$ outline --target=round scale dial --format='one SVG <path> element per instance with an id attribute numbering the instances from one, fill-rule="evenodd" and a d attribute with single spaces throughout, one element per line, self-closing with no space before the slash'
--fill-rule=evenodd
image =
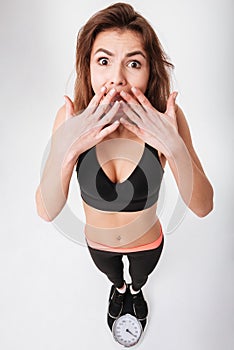
<path id="1" fill-rule="evenodd" d="M 143 331 L 141 323 L 133 316 L 129 314 L 125 314 L 117 319 L 115 321 L 112 328 L 112 332 L 115 340 L 122 345 L 126 347 L 130 347 L 136 344 L 139 340 Z"/>

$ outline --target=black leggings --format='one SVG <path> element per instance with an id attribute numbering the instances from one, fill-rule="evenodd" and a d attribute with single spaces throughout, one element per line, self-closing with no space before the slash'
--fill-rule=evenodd
<path id="1" fill-rule="evenodd" d="M 157 264 L 161 255 L 164 243 L 164 237 L 162 237 L 162 242 L 157 248 L 149 250 L 136 252 L 126 253 L 122 253 L 105 251 L 92 248 L 88 246 L 89 251 L 94 262 L 98 269 L 106 275 L 110 281 L 114 284 L 116 288 L 120 288 L 124 285 L 124 281 L 123 260 L 122 262 L 123 255 L 126 255 L 129 261 L 129 271 L 132 281 L 132 286 L 135 291 L 139 290 L 146 282 L 150 273 L 153 271 Z"/>

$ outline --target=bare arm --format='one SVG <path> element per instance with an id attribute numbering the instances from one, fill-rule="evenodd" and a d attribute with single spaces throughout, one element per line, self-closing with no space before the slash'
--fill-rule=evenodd
<path id="1" fill-rule="evenodd" d="M 185 117 L 183 112 L 180 107 L 176 106 L 176 116 L 178 127 L 178 131 L 181 138 L 180 142 L 177 143 L 178 147 L 175 148 L 172 154 L 172 156 L 167 159 L 176 181 L 179 189 L 185 185 L 186 181 L 183 181 L 183 179 L 189 178 L 191 173 L 193 178 L 191 196 L 189 201 L 188 206 L 194 213 L 200 217 L 206 216 L 213 208 L 213 189 L 204 171 L 200 161 L 194 149 L 188 124 Z M 179 173 L 183 175 L 179 179 Z M 183 189 L 179 192 L 183 193 Z"/>
<path id="2" fill-rule="evenodd" d="M 61 170 L 61 164 L 58 164 L 58 157 L 50 149 L 50 153 L 47 160 L 45 165 L 40 183 L 36 191 L 36 204 L 38 215 L 46 221 L 50 221 L 59 214 L 66 202 L 68 194 L 70 182 L 74 166 L 76 161 L 74 158 L 69 160 L 65 159 Z M 58 110 L 53 127 L 52 136 L 53 136 L 58 128 L 64 123 L 66 116 L 66 110 L 65 105 Z M 50 188 L 48 194 L 51 198 L 44 198 L 46 194 L 46 188 Z M 54 216 L 51 215 L 52 212 L 50 208 L 52 204 Z M 60 172 L 61 174 L 61 181 L 60 178 Z M 52 172 L 51 169 L 55 169 Z M 48 202 L 51 203 L 49 206 Z"/>
<path id="3" fill-rule="evenodd" d="M 138 102 L 137 104 L 133 97 L 129 94 L 124 93 L 123 97 L 127 103 L 125 103 L 123 109 L 131 122 L 127 121 L 124 117 L 119 120 L 127 128 L 143 140 L 159 151 L 162 164 L 164 164 L 167 160 L 174 176 L 179 191 L 185 203 L 194 213 L 200 217 L 206 216 L 213 209 L 213 189 L 209 181 L 206 176 L 193 146 L 188 125 L 182 110 L 175 104 L 176 92 L 171 93 L 167 101 L 167 108 L 165 113 L 161 113 L 154 108 L 146 97 L 139 89 L 133 88 L 132 90 Z"/>
<path id="4" fill-rule="evenodd" d="M 119 121 L 107 126 L 113 118 L 117 112 L 120 104 L 117 102 L 106 112 L 108 106 L 111 100 L 114 96 L 107 93 L 104 98 L 105 90 L 102 90 L 94 96 L 85 110 L 78 115 L 74 115 L 74 107 L 72 102 L 67 96 L 65 105 L 60 108 L 56 116 L 52 132 L 51 149 L 44 168 L 40 183 L 37 189 L 35 198 L 38 215 L 46 221 L 52 221 L 60 212 L 66 203 L 68 195 L 70 182 L 74 167 L 80 154 L 97 144 L 105 137 L 119 126 Z"/>

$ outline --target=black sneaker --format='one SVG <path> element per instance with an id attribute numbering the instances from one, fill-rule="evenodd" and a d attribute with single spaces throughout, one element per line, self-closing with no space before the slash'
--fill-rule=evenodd
<path id="1" fill-rule="evenodd" d="M 110 317 L 114 318 L 118 318 L 122 312 L 124 300 L 126 292 L 124 293 L 119 293 L 115 287 L 114 288 L 114 284 L 111 289 L 111 291 L 109 300 L 109 304 L 108 313 Z"/>
<path id="2" fill-rule="evenodd" d="M 133 308 L 135 315 L 138 320 L 144 320 L 147 318 L 148 312 L 148 307 L 143 295 L 142 290 L 141 290 L 136 294 L 132 294 L 133 302 Z"/>

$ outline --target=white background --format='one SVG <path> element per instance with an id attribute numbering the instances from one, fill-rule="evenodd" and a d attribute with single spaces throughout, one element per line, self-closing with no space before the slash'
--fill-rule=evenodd
<path id="1" fill-rule="evenodd" d="M 23 0 L 19 2 L 10 0 L 0 4 L 1 71 L 1 139 L 1 189 L 0 286 L 0 349 L 5 350 L 20 349 L 29 350 L 118 349 L 106 324 L 106 314 L 110 283 L 94 266 L 86 248 L 62 235 L 54 225 L 44 222 L 37 216 L 34 197 L 40 178 L 41 163 L 57 110 L 63 103 L 63 94 L 68 94 L 72 99 L 72 84 L 77 31 L 92 14 L 113 2 L 96 0 L 82 1 L 45 0 L 37 1 Z M 145 295 L 150 305 L 149 323 L 142 343 L 138 345 L 138 349 L 183 350 L 231 350 L 234 346 L 233 334 L 234 322 L 234 252 L 232 224 L 233 198 L 233 176 L 231 164 L 233 159 L 233 48 L 232 1 L 174 0 L 159 1 L 145 0 L 129 2 L 152 24 L 175 67 L 175 89 L 180 92 L 177 101 L 184 111 L 190 127 L 195 148 L 215 191 L 215 208 L 207 217 L 200 219 L 189 211 L 180 224 L 171 234 L 165 234 L 165 246 L 160 262 L 144 288 Z M 175 186 L 168 167 L 164 178 L 166 191 Z M 80 206 L 79 192 L 73 178 L 71 199 L 75 198 Z M 169 196 L 163 209 L 167 214 L 171 209 Z M 166 230 L 168 217 L 162 223 Z M 81 205 L 77 213 L 82 217 Z"/>

